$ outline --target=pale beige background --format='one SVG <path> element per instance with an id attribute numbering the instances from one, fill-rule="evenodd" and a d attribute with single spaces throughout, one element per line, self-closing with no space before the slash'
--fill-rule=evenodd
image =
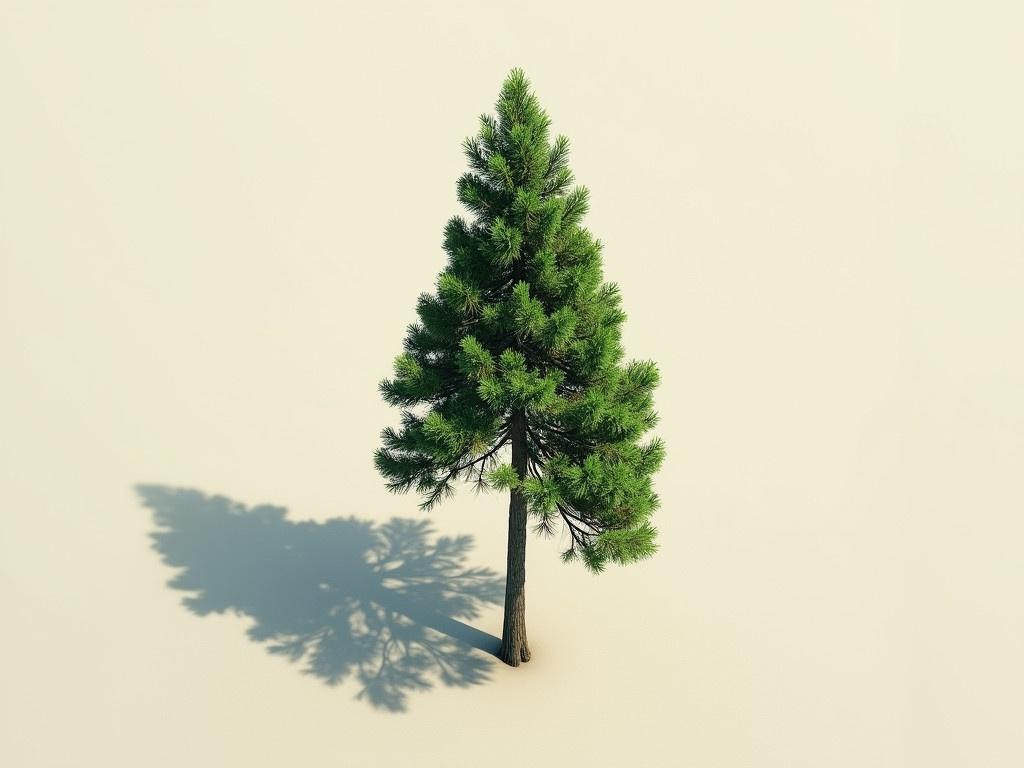
<path id="1" fill-rule="evenodd" d="M 0 476 L 4 523 L 0 546 L 0 763 L 6 766 L 615 766 L 1021 766 L 1022 496 L 1022 192 L 1021 21 L 1018 2 L 498 3 L 9 2 L 0 2 Z M 660 476 L 662 551 L 657 560 L 596 578 L 556 560 L 557 542 L 530 541 L 528 603 L 534 662 L 516 671 L 495 665 L 486 684 L 411 694 L 405 715 L 380 712 L 355 699 L 351 682 L 332 688 L 246 638 L 247 617 L 190 614 L 146 537 L 154 524 L 131 487 L 150 481 L 287 507 L 291 519 L 417 517 L 414 497 L 389 497 L 370 464 L 379 429 L 396 418 L 376 397 L 416 303 L 444 262 L 439 243 L 464 163 L 459 146 L 515 65 L 524 67 L 559 130 L 573 139 L 573 170 L 593 193 L 588 225 L 606 244 L 606 275 L 623 287 L 629 354 L 658 360 L 664 377 L 657 399 L 669 456 Z M 504 500 L 466 493 L 432 514 L 439 532 L 473 534 L 472 565 L 503 567 Z M 501 630 L 497 606 L 472 624 L 489 633 Z"/>

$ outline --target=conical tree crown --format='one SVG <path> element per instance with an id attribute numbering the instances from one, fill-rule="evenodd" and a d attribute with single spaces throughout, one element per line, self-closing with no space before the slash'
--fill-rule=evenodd
<path id="1" fill-rule="evenodd" d="M 588 190 L 576 185 L 567 164 L 569 143 L 565 135 L 549 140 L 549 120 L 520 69 L 514 69 L 504 83 L 493 116 L 481 115 L 478 133 L 463 143 L 470 168 L 457 182 L 458 199 L 473 215 L 471 220 L 455 215 L 445 227 L 444 248 L 449 261 L 437 280 L 436 291 L 419 296 L 418 321 L 410 326 L 392 378 L 380 382 L 382 397 L 403 409 L 400 429 L 385 428 L 374 461 L 393 492 L 419 491 L 427 509 L 452 493 L 454 480 L 469 479 L 481 488 L 516 489 L 525 496 L 538 531 L 550 534 L 561 524 L 569 532 L 565 560 L 579 558 L 593 570 L 650 556 L 657 549 L 650 516 L 659 503 L 650 479 L 662 462 L 664 450 L 660 440 L 640 441 L 657 420 L 651 394 L 658 382 L 658 368 L 649 360 L 624 363 L 619 331 L 625 318 L 616 284 L 602 281 L 601 244 L 580 224 L 588 208 Z M 525 414 L 528 470 L 522 478 L 504 456 L 514 413 Z"/>

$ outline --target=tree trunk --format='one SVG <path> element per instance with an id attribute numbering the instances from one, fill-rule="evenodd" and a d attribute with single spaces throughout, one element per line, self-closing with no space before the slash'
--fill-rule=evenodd
<path id="1" fill-rule="evenodd" d="M 513 489 L 510 496 L 506 587 L 502 641 L 498 654 L 499 658 L 513 667 L 530 660 L 525 621 L 525 561 L 527 530 L 527 503 L 520 489 Z M 527 470 L 526 424 L 525 414 L 521 411 L 513 414 L 511 428 L 512 463 L 520 478 L 525 478 Z"/>

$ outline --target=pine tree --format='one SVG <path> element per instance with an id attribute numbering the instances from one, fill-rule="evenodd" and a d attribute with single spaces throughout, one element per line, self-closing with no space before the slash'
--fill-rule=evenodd
<path id="1" fill-rule="evenodd" d="M 653 361 L 625 361 L 620 339 L 624 319 L 618 286 L 603 279 L 600 242 L 580 223 L 588 208 L 588 189 L 576 185 L 567 164 L 569 143 L 565 135 L 549 140 L 550 121 L 520 69 L 514 69 L 504 82 L 496 107 L 497 116 L 481 115 L 478 134 L 462 142 L 470 168 L 457 182 L 458 200 L 474 215 L 471 222 L 458 215 L 448 221 L 443 240 L 448 259 L 433 292 L 419 295 L 416 322 L 410 325 L 392 378 L 381 381 L 380 390 L 386 402 L 402 408 L 400 429 L 385 428 L 374 461 L 392 491 L 421 493 L 425 510 L 453 494 L 455 481 L 467 479 L 480 488 L 510 492 L 504 629 L 499 657 L 513 667 L 530 659 L 525 623 L 525 553 L 529 513 L 541 535 L 567 531 L 564 561 L 579 560 L 592 571 L 649 557 L 656 551 L 656 532 L 649 519 L 659 503 L 650 481 L 664 457 L 662 440 L 640 441 L 657 420 L 651 397 L 660 376 Z"/>

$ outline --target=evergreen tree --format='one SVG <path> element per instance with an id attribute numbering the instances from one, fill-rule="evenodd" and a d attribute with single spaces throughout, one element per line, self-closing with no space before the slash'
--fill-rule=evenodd
<path id="1" fill-rule="evenodd" d="M 493 115 L 481 115 L 478 134 L 462 143 L 470 168 L 457 182 L 458 200 L 474 215 L 471 222 L 458 215 L 449 220 L 443 237 L 448 264 L 438 277 L 435 292 L 420 295 L 417 307 L 418 321 L 410 325 L 392 377 L 379 384 L 385 401 L 402 408 L 400 429 L 385 428 L 374 462 L 393 492 L 417 491 L 425 510 L 453 494 L 453 483 L 465 478 L 480 488 L 510 492 L 505 614 L 500 659 L 513 666 L 530 659 L 525 624 L 525 553 L 529 513 L 538 532 L 551 536 L 559 527 L 568 532 L 564 561 L 577 560 L 599 573 L 607 563 L 627 563 L 651 556 L 657 547 L 650 519 L 659 502 L 650 482 L 665 454 L 661 439 L 640 440 L 657 421 L 651 394 L 659 379 L 652 361 L 624 362 L 619 330 L 625 318 L 616 284 L 602 281 L 601 244 L 580 223 L 588 207 L 588 190 L 574 184 L 567 162 L 569 143 L 565 135 L 549 140 L 549 120 L 520 69 L 514 69 L 505 81 Z"/>

